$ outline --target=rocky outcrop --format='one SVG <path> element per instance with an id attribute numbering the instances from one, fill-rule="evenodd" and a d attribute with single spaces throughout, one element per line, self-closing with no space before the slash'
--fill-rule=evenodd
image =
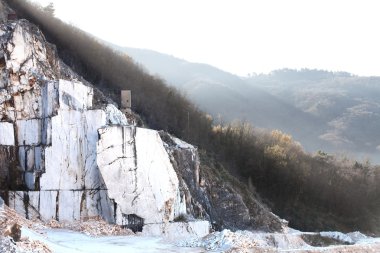
<path id="1" fill-rule="evenodd" d="M 108 191 L 109 197 L 115 200 L 122 214 L 127 215 L 134 214 L 144 220 L 144 224 L 161 223 L 173 221 L 175 217 L 186 212 L 186 205 L 179 196 L 178 179 L 167 154 L 160 137 L 157 131 L 129 126 L 110 126 L 99 129 L 100 138 L 98 144 L 97 162 Z"/>
<path id="2" fill-rule="evenodd" d="M 27 218 L 48 220 L 53 219 L 69 222 L 95 216 L 100 216 L 107 221 L 130 227 L 135 230 L 142 230 L 143 225 L 164 225 L 174 231 L 175 226 L 182 229 L 183 225 L 168 224 L 177 217 L 186 213 L 185 199 L 180 195 L 178 179 L 163 143 L 157 131 L 140 128 L 128 124 L 127 117 L 94 88 L 81 82 L 77 76 L 57 59 L 54 47 L 50 46 L 36 27 L 24 20 L 0 25 L 0 41 L 1 45 L 0 62 L 4 63 L 0 68 L 1 77 L 0 90 L 0 189 L 8 205 Z M 195 226 L 192 231 L 184 229 L 189 234 L 204 234 L 209 228 L 207 221 L 204 226 Z"/>
<path id="3" fill-rule="evenodd" d="M 268 231 L 281 231 L 287 227 L 287 221 L 281 219 L 277 216 L 271 213 L 269 209 L 254 197 L 254 193 L 250 192 L 245 185 L 243 185 L 226 172 L 222 167 L 216 169 L 214 164 L 207 164 L 204 160 L 202 163 L 197 148 L 187 143 L 164 132 L 160 132 L 161 136 L 164 141 L 172 163 L 179 178 L 180 194 L 186 201 L 186 214 L 192 216 L 189 218 L 198 218 L 210 220 L 215 230 L 226 229 L 250 229 Z"/>
<path id="4" fill-rule="evenodd" d="M 127 124 L 126 118 L 109 104 L 100 109 L 93 106 L 94 89 L 74 79 L 68 80 L 59 79 L 63 69 L 56 57 L 53 46 L 49 45 L 36 27 L 24 20 L 1 25 L 1 61 L 5 63 L 1 66 L 0 99 L 0 127 L 1 131 L 0 144 L 0 186 L 7 203 L 28 218 L 53 219 L 70 221 L 89 216 L 100 215 L 108 221 L 114 221 L 113 205 L 107 195 L 96 161 L 96 143 L 98 139 L 98 129 L 108 124 Z"/>

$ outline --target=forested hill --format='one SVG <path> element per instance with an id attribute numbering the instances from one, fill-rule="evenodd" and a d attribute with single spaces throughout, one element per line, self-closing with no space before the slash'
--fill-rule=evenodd
<path id="1" fill-rule="evenodd" d="M 344 72 L 333 72 L 307 69 L 297 70 L 284 69 L 271 72 L 267 75 L 254 75 L 246 80 L 255 87 L 259 87 L 308 114 L 314 116 L 319 122 L 323 122 L 322 134 L 315 129 L 313 138 L 324 141 L 326 151 L 345 152 L 349 155 L 356 154 L 356 157 L 368 157 L 375 162 L 380 162 L 380 119 L 380 77 L 363 77 L 357 76 Z"/>
<path id="2" fill-rule="evenodd" d="M 380 115 L 380 104 L 377 99 L 380 95 L 380 77 L 360 77 L 344 72 L 334 72 L 304 69 L 299 71 L 289 69 L 277 70 L 265 75 L 252 75 L 248 78 L 242 78 L 205 64 L 192 63 L 187 61 L 153 51 L 133 48 L 125 48 L 114 46 L 115 49 L 125 52 L 152 74 L 160 76 L 171 85 L 180 89 L 194 102 L 204 110 L 215 116 L 221 115 L 224 120 L 231 121 L 235 119 L 246 120 L 250 122 L 255 126 L 270 129 L 279 129 L 292 135 L 308 152 L 316 152 L 320 150 L 332 153 L 341 153 L 353 158 L 361 159 L 368 158 L 374 162 L 380 163 Z"/>

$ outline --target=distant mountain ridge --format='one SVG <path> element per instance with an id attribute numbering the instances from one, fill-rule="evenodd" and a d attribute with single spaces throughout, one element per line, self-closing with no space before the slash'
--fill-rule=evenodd
<path id="1" fill-rule="evenodd" d="M 344 72 L 332 72 L 306 69 L 298 70 L 283 69 L 274 71 L 267 75 L 258 75 L 249 78 L 246 80 L 254 86 L 259 87 L 282 99 L 308 114 L 313 115 L 325 123 L 324 133 L 317 137 L 326 142 L 330 151 L 337 151 L 341 150 L 369 156 L 375 161 L 380 161 L 380 152 L 379 148 L 380 142 L 380 104 L 378 100 L 380 96 L 380 77 L 360 77 Z"/>
<path id="2" fill-rule="evenodd" d="M 337 153 L 346 153 L 357 158 L 369 157 L 372 161 L 380 162 L 380 111 L 380 105 L 376 100 L 380 95 L 380 77 L 359 77 L 346 72 L 335 72 L 305 69 L 300 70 L 284 69 L 274 71 L 268 74 L 253 75 L 247 78 L 239 77 L 206 64 L 193 63 L 164 54 L 149 50 L 114 46 L 114 48 L 126 53 L 150 73 L 161 77 L 170 85 L 175 87 L 182 91 L 203 110 L 209 113 L 216 118 L 220 117 L 225 121 L 232 121 L 238 119 L 247 121 L 260 128 L 279 129 L 292 135 L 296 140 L 301 142 L 307 151 L 314 152 L 318 150 Z"/>

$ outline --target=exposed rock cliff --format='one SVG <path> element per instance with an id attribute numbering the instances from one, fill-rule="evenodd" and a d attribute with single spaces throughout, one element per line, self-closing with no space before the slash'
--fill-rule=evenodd
<path id="1" fill-rule="evenodd" d="M 98 129 L 107 124 L 127 124 L 125 116 L 116 110 L 106 110 L 113 105 L 105 105 L 97 110 L 93 104 L 94 89 L 74 79 L 67 80 L 59 79 L 67 69 L 56 57 L 54 47 L 47 43 L 37 27 L 24 20 L 1 25 L 1 66 L 0 101 L 0 161 L 0 186 L 9 205 L 29 218 L 69 220 L 77 220 L 84 216 L 100 215 L 113 222 L 113 211 L 96 163 L 96 143 L 98 139 Z"/>
<path id="2" fill-rule="evenodd" d="M 134 214 L 144 219 L 144 224 L 159 223 L 173 221 L 176 216 L 186 212 L 186 205 L 179 196 L 178 179 L 172 166 L 169 159 L 160 137 L 156 131 L 148 129 L 139 128 L 132 126 L 110 126 L 99 129 L 100 138 L 98 144 L 98 150 L 97 161 L 105 183 L 107 187 L 109 196 L 117 202 L 120 208 L 120 212 L 126 214 Z"/>
<path id="3" fill-rule="evenodd" d="M 258 229 L 266 231 L 281 231 L 287 226 L 287 222 L 270 212 L 268 208 L 255 198 L 253 192 L 249 191 L 247 187 L 234 178 L 225 170 L 221 167 L 217 168 L 211 161 L 202 161 L 197 148 L 187 143 L 164 132 L 159 132 L 164 142 L 172 163 L 177 173 L 179 180 L 179 187 L 182 198 L 186 200 L 186 214 L 192 217 L 207 219 L 211 221 L 214 229 L 218 230 L 226 228 L 233 229 Z"/>
<path id="4" fill-rule="evenodd" d="M 207 166 L 201 165 L 198 152 L 195 147 L 165 133 L 134 126 L 116 106 L 98 90 L 78 76 L 59 60 L 54 46 L 48 43 L 37 27 L 24 20 L 20 20 L 0 24 L 0 189 L 6 203 L 27 218 L 47 220 L 74 221 L 98 215 L 109 222 L 127 226 L 135 230 L 143 230 L 148 234 L 176 234 L 184 236 L 190 234 L 201 236 L 207 234 L 210 228 L 209 223 L 198 219 L 211 221 L 214 228 L 259 228 L 273 231 L 281 230 L 285 223 L 252 198 L 249 193 L 235 187 Z"/>
<path id="5" fill-rule="evenodd" d="M 62 221 L 71 221 L 83 219 L 93 216 L 100 216 L 109 221 L 141 230 L 144 224 L 160 224 L 173 221 L 176 217 L 186 212 L 186 203 L 180 197 L 177 176 L 157 131 L 130 126 L 125 116 L 113 104 L 105 103 L 106 99 L 98 98 L 99 91 L 78 81 L 79 78 L 56 58 L 54 47 L 48 44 L 37 28 L 25 20 L 0 25 L 1 35 L 0 39 L 2 52 L 1 56 L 0 111 L 0 170 L 1 190 L 7 204 L 28 218 L 39 218 L 45 220 L 56 219 Z M 195 227 L 208 232 L 209 224 L 195 222 Z"/>

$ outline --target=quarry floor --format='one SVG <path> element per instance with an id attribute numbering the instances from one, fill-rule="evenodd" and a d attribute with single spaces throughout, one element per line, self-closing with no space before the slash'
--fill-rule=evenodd
<path id="1" fill-rule="evenodd" d="M 179 252 L 183 253 L 206 252 L 244 253 L 253 252 L 310 252 L 341 253 L 366 252 L 371 253 L 380 252 L 380 238 L 372 238 L 358 232 L 347 234 L 336 232 L 323 232 L 332 238 L 341 238 L 341 245 L 318 247 L 313 247 L 301 240 L 301 235 L 312 234 L 291 229 L 284 233 L 272 233 L 241 231 L 232 232 L 228 230 L 212 233 L 202 238 L 184 238 L 170 241 L 161 237 L 148 236 L 141 233 L 134 234 L 131 230 L 122 229 L 118 226 L 109 224 L 102 220 L 96 218 L 86 221 L 70 224 L 59 223 L 53 220 L 47 223 L 27 220 L 19 215 L 13 210 L 5 207 L 6 225 L 11 225 L 16 223 L 21 225 L 21 241 L 16 243 L 20 252 L 37 253 L 104 253 L 108 252 L 115 253 L 130 253 Z M 344 241 L 353 239 L 353 245 L 344 245 Z M 0 244 L 0 252 L 2 252 Z"/>
<path id="2" fill-rule="evenodd" d="M 90 253 L 102 253 L 106 252 L 119 253 L 136 253 L 175 252 L 206 252 L 199 248 L 192 248 L 176 247 L 173 243 L 165 242 L 162 238 L 142 236 L 110 236 L 94 237 L 78 232 L 65 229 L 50 229 L 42 230 L 40 234 L 29 229 L 22 229 L 22 236 L 28 237 L 33 240 L 37 240 L 44 243 L 53 253 L 82 253 L 86 252 Z"/>
<path id="3" fill-rule="evenodd" d="M 380 238 L 376 238 L 368 240 L 364 240 L 357 244 L 353 245 L 344 245 L 314 248 L 310 247 L 307 248 L 303 247 L 296 249 L 275 249 L 271 247 L 245 247 L 241 244 L 238 248 L 230 247 L 224 248 L 222 245 L 217 249 L 206 250 L 205 248 L 193 247 L 180 247 L 175 245 L 179 242 L 171 242 L 159 237 L 153 237 L 138 235 L 116 236 L 105 236 L 95 237 L 87 235 L 83 233 L 66 229 L 45 229 L 38 232 L 27 228 L 22 228 L 22 236 L 27 237 L 31 240 L 38 240 L 47 246 L 53 253 L 64 253 L 68 252 L 75 253 L 102 253 L 106 252 L 119 253 L 132 253 L 176 252 L 187 253 L 200 252 L 226 252 L 230 253 L 255 252 L 327 252 L 336 253 L 345 252 L 349 253 L 354 252 L 380 252 Z M 37 250 L 33 252 L 41 252 Z"/>

